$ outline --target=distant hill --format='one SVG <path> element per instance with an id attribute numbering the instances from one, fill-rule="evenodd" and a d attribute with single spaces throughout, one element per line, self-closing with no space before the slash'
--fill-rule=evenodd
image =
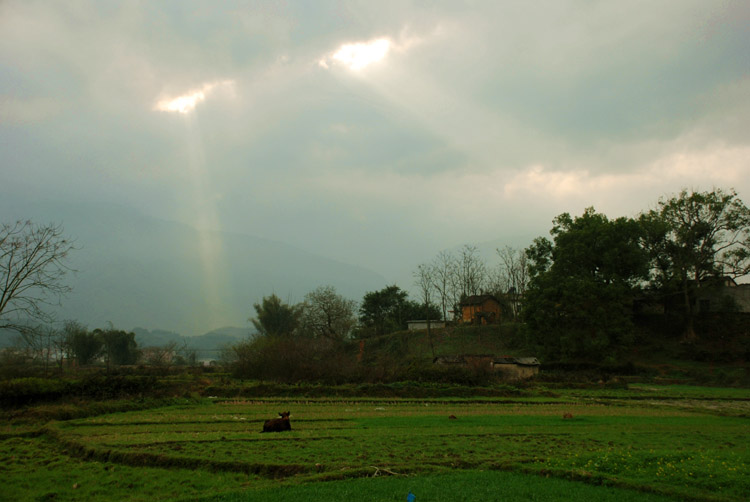
<path id="1" fill-rule="evenodd" d="M 163 347 L 171 343 L 175 343 L 177 348 L 185 347 L 190 350 L 195 350 L 198 360 L 206 360 L 217 359 L 223 347 L 254 336 L 255 332 L 251 328 L 223 327 L 198 336 L 184 336 L 174 332 L 156 329 L 152 330 L 141 328 L 135 328 L 131 331 L 135 334 L 135 340 L 139 348 L 156 347 Z M 15 346 L 19 336 L 16 331 L 0 329 L 0 349 Z"/>
<path id="2" fill-rule="evenodd" d="M 287 244 L 236 233 L 202 233 L 187 225 L 146 216 L 132 209 L 114 205 L 73 204 L 47 201 L 26 201 L 16 195 L 0 193 L 0 213 L 2 220 L 29 219 L 42 223 L 62 223 L 67 236 L 75 237 L 78 250 L 70 254 L 70 265 L 79 272 L 68 276 L 73 292 L 66 297 L 58 314 L 58 318 L 78 320 L 90 328 L 105 327 L 108 322 L 121 329 L 130 330 L 137 326 L 187 335 L 206 333 L 218 326 L 247 325 L 247 320 L 253 313 L 252 305 L 271 293 L 293 301 L 301 301 L 306 293 L 321 285 L 332 285 L 344 296 L 359 301 L 366 292 L 381 288 L 387 283 L 383 277 L 369 270 L 316 255 Z"/>
<path id="3" fill-rule="evenodd" d="M 195 350 L 198 360 L 204 360 L 217 359 L 223 347 L 251 337 L 255 333 L 249 328 L 223 327 L 198 336 L 183 336 L 176 333 L 162 330 L 149 330 L 142 328 L 133 329 L 137 345 L 142 348 L 149 347 L 162 347 L 174 342 L 178 348 L 185 347 L 189 350 Z"/>

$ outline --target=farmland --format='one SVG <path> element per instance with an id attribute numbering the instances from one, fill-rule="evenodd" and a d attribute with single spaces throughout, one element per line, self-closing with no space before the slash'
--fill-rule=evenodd
<path id="1" fill-rule="evenodd" d="M 622 389 L 568 389 L 514 398 L 329 398 L 187 399 L 162 407 L 41 423 L 18 422 L 1 427 L 0 453 L 5 488 L 3 496 L 10 499 L 101 500 L 272 500 L 285 495 L 311 500 L 344 500 L 366 492 L 369 500 L 404 500 L 410 490 L 422 500 L 462 500 L 491 499 L 492 491 L 525 499 L 564 500 L 576 497 L 610 500 L 743 500 L 750 491 L 750 451 L 748 442 L 750 402 L 745 390 L 679 386 L 633 385 Z M 262 422 L 288 409 L 292 412 L 292 432 L 261 435 Z"/>

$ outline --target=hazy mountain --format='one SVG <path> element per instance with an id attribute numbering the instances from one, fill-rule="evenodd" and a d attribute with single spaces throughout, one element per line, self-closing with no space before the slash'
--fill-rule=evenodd
<path id="1" fill-rule="evenodd" d="M 198 360 L 204 360 L 217 359 L 223 347 L 253 336 L 254 330 L 247 328 L 223 327 L 198 336 L 183 336 L 173 332 L 162 330 L 149 330 L 142 328 L 133 328 L 136 342 L 140 348 L 153 347 L 163 347 L 174 342 L 176 347 L 179 351 L 184 348 L 195 351 Z"/>
<path id="2" fill-rule="evenodd" d="M 359 301 L 365 292 L 383 287 L 387 280 L 372 271 L 331 260 L 283 243 L 236 233 L 203 233 L 188 225 L 154 218 L 125 207 L 105 204 L 79 205 L 46 201 L 31 202 L 9 194 L 0 194 L 0 222 L 21 218 L 46 223 L 51 222 L 62 223 L 66 234 L 76 239 L 77 250 L 70 255 L 70 265 L 78 271 L 68 277 L 74 291 L 64 299 L 59 318 L 78 320 L 92 329 L 111 322 L 118 328 L 129 330 L 136 326 L 188 335 L 205 333 L 219 326 L 248 326 L 248 317 L 254 314 L 252 305 L 273 292 L 286 300 L 301 301 L 306 293 L 321 285 L 333 285 L 344 296 Z"/>

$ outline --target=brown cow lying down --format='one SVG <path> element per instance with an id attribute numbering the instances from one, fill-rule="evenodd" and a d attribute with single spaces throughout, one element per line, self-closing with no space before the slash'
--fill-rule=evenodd
<path id="1" fill-rule="evenodd" d="M 279 415 L 282 418 L 278 418 L 266 421 L 264 424 L 262 432 L 279 432 L 284 431 L 291 430 L 290 420 L 289 422 L 290 411 L 280 412 Z"/>

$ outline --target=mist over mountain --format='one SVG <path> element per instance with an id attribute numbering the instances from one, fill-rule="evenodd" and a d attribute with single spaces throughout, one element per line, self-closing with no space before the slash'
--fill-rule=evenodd
<path id="1" fill-rule="evenodd" d="M 74 290 L 64 300 L 57 317 L 77 320 L 93 328 L 106 326 L 109 321 L 118 328 L 129 330 L 139 326 L 149 330 L 164 330 L 187 336 L 203 334 L 223 326 L 248 327 L 248 318 L 254 314 L 252 305 L 273 292 L 287 301 L 301 301 L 306 293 L 321 285 L 333 285 L 342 295 L 358 301 L 366 291 L 383 287 L 387 281 L 375 272 L 310 253 L 290 245 L 244 234 L 219 232 L 200 232 L 191 226 L 148 216 L 126 207 L 101 203 L 74 204 L 51 201 L 28 201 L 11 194 L 0 194 L 0 220 L 30 219 L 37 223 L 61 223 L 64 227 L 65 235 L 75 239 L 77 250 L 70 255 L 69 265 L 77 272 L 69 274 L 68 281 Z"/>

